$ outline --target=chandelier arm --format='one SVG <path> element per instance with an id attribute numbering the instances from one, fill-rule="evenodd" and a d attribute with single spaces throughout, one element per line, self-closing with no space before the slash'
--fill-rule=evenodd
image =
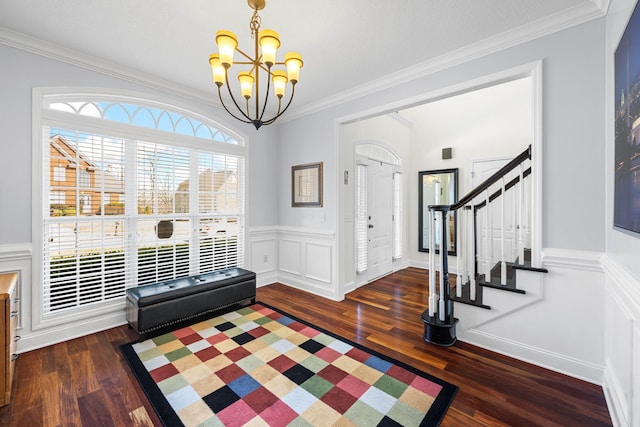
<path id="1" fill-rule="evenodd" d="M 267 84 L 265 98 L 263 106 L 262 111 L 258 120 L 262 121 L 262 119 L 265 113 L 267 104 L 268 103 L 270 86 L 271 80 L 271 75 L 270 71 L 268 71 L 267 76 Z M 256 102 L 258 102 L 257 98 L 256 97 Z M 279 107 L 278 110 L 279 112 Z"/>
<path id="2" fill-rule="evenodd" d="M 246 114 L 243 111 L 239 106 L 231 90 L 228 78 L 228 69 L 225 69 L 225 75 L 226 85 L 230 96 L 237 109 L 249 122 L 250 123 L 252 123 L 252 119 Z"/>
<path id="3" fill-rule="evenodd" d="M 249 118 L 246 120 L 239 117 L 234 114 L 229 110 L 225 104 L 221 95 L 220 87 L 218 87 L 218 93 L 220 101 L 223 107 L 227 112 L 229 114 L 236 119 L 244 123 L 252 123 Z"/>
<path id="4" fill-rule="evenodd" d="M 237 47 L 236 46 L 235 51 L 239 53 L 243 56 L 249 61 L 251 61 L 247 63 L 254 63 L 254 59 Z M 245 62 L 240 62 L 234 61 L 234 64 L 242 64 Z"/>
<path id="5" fill-rule="evenodd" d="M 263 122 L 263 124 L 268 125 L 272 123 L 283 114 L 285 113 L 291 104 L 293 98 L 295 93 L 295 85 L 296 84 L 292 85 L 292 92 L 287 104 L 283 110 L 281 111 L 278 109 L 279 112 L 274 117 Z"/>

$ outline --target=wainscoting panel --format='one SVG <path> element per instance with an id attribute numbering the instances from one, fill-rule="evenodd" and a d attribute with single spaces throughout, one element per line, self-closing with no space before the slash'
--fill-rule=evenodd
<path id="1" fill-rule="evenodd" d="M 456 316 L 460 321 L 458 329 L 458 339 L 581 379 L 601 385 L 604 375 L 605 317 L 603 303 L 605 296 L 605 276 L 601 263 L 602 253 L 553 249 L 543 249 L 543 266 L 549 270 L 547 274 L 525 271 L 517 271 L 517 287 L 526 290 L 526 294 L 516 294 L 485 288 L 483 302 L 491 307 L 491 311 L 456 303 Z"/>
<path id="2" fill-rule="evenodd" d="M 276 282 L 278 274 L 277 270 L 278 260 L 278 232 L 277 227 L 262 227 L 249 229 L 248 238 L 247 269 L 255 272 L 257 277 L 257 286 L 262 286 L 267 284 Z"/>
<path id="3" fill-rule="evenodd" d="M 614 425 L 640 427 L 640 281 L 627 272 L 622 266 L 607 256 L 603 257 L 603 266 L 607 275 L 605 299 L 605 369 L 603 386 L 607 402 Z"/>
<path id="4" fill-rule="evenodd" d="M 303 245 L 303 241 L 299 240 L 287 239 L 280 236 L 279 245 L 279 263 L 280 267 L 279 269 L 281 273 L 286 273 L 297 276 L 302 276 L 302 261 L 301 257 Z"/>
<path id="5" fill-rule="evenodd" d="M 335 253 L 335 233 L 331 231 L 295 228 L 279 228 L 279 271 L 278 280 L 284 284 L 335 300 L 341 300 L 343 297 L 338 290 Z"/>
<path id="6" fill-rule="evenodd" d="M 332 267 L 331 262 L 332 258 L 331 254 L 332 248 L 330 245 L 324 245 L 313 243 L 308 243 L 306 246 L 305 255 L 306 277 L 329 284 L 331 284 L 332 274 Z"/>

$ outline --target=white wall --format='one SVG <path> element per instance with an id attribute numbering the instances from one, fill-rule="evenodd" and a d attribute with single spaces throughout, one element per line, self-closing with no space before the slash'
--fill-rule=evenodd
<path id="1" fill-rule="evenodd" d="M 543 225 L 542 246 L 599 251 L 604 250 L 604 232 L 600 226 L 604 220 L 604 205 L 593 205 L 593 200 L 603 199 L 605 193 L 604 176 L 600 161 L 604 152 L 604 129 L 602 121 L 595 119 L 603 116 L 604 68 L 602 63 L 604 26 L 604 20 L 596 20 L 570 29 L 476 59 L 376 93 L 279 125 L 280 151 L 294 150 L 299 153 L 320 148 L 334 153 L 335 128 L 340 121 L 355 116 L 360 112 L 367 112 L 372 115 L 380 113 L 385 106 L 402 106 L 402 99 L 415 100 L 416 94 L 427 94 L 474 79 L 539 60 L 543 60 L 543 154 L 544 176 Z M 292 210 L 281 202 L 280 221 L 282 225 L 312 223 L 306 212 Z M 582 183 L 570 192 L 560 182 L 566 181 L 567 176 Z M 335 198 L 335 176 L 326 186 L 326 198 Z M 335 215 L 328 213 L 326 227 L 336 227 Z M 574 211 L 582 212 L 578 219 L 565 213 Z M 333 163 L 340 161 L 329 154 L 325 154 Z M 288 172 L 281 170 L 281 177 Z"/>
<path id="2" fill-rule="evenodd" d="M 31 230 L 32 222 L 32 91 L 34 87 L 72 86 L 85 87 L 99 87 L 132 91 L 150 98 L 159 97 L 217 120 L 224 126 L 238 129 L 237 124 L 227 121 L 226 116 L 213 106 L 213 88 L 211 104 L 187 99 L 170 89 L 163 91 L 153 82 L 139 84 L 68 63 L 44 57 L 0 44 L 0 90 L 1 144 L 3 154 L 0 158 L 0 221 L 0 272 L 16 271 L 20 273 L 20 334 L 22 338 L 18 346 L 19 352 L 121 324 L 125 323 L 124 310 L 124 300 L 120 310 L 81 322 L 61 325 L 53 329 L 33 331 L 31 327 L 31 288 L 40 289 L 40 285 L 31 283 L 31 270 L 38 267 L 31 257 L 32 247 L 40 242 L 33 238 Z M 248 173 L 248 228 L 277 228 L 278 215 L 277 196 L 279 185 L 277 180 L 278 154 L 275 129 L 261 129 L 259 133 L 242 126 L 239 133 L 244 134 L 249 148 L 247 167 Z M 263 260 L 261 251 L 257 251 L 256 258 Z M 271 258 L 275 259 L 275 253 L 271 252 Z"/>
<path id="3" fill-rule="evenodd" d="M 417 177 L 419 171 L 453 168 L 458 168 L 459 182 L 458 193 L 460 198 L 471 190 L 470 166 L 472 161 L 500 158 L 514 158 L 533 143 L 533 122 L 532 77 L 526 77 L 428 103 L 402 112 L 414 123 L 411 129 L 411 139 L 410 162 L 408 169 L 410 192 L 415 197 L 410 197 L 409 250 L 408 256 L 412 265 L 426 268 L 429 254 L 418 251 L 418 182 Z M 442 148 L 452 147 L 452 159 L 442 159 Z M 449 266 L 455 266 L 455 257 L 450 257 Z"/>
<path id="4" fill-rule="evenodd" d="M 605 136 L 606 148 L 601 167 L 605 172 L 607 193 L 604 199 L 607 207 L 604 228 L 606 236 L 606 256 L 603 262 L 607 276 L 607 281 L 604 298 L 606 347 L 605 348 L 605 393 L 615 425 L 640 427 L 640 262 L 640 234 L 623 231 L 613 227 L 614 149 L 614 67 L 613 60 L 615 51 L 636 3 L 634 0 L 612 0 L 607 20 L 606 41 L 606 95 L 604 99 L 606 131 Z M 636 50 L 640 45 L 640 41 L 636 40 Z"/>
<path id="5" fill-rule="evenodd" d="M 373 116 L 418 104 L 422 100 L 455 92 L 466 82 L 478 80 L 532 63 L 541 62 L 541 135 L 534 129 L 534 138 L 539 137 L 541 142 L 536 155 L 541 156 L 542 174 L 541 200 L 542 212 L 540 235 L 543 258 L 551 272 L 541 279 L 543 288 L 549 286 L 545 308 L 557 319 L 571 318 L 572 341 L 569 348 L 562 327 L 531 329 L 521 337 L 512 329 L 502 338 L 503 325 L 493 324 L 489 329 L 496 334 L 494 341 L 510 342 L 509 348 L 527 352 L 527 360 L 579 377 L 584 375 L 578 366 L 588 366 L 590 381 L 602 382 L 604 337 L 602 315 L 591 316 L 591 311 L 575 307 L 565 296 L 580 291 L 582 307 L 601 307 L 605 276 L 597 273 L 605 246 L 605 204 L 605 174 L 602 162 L 605 153 L 604 88 L 605 19 L 598 19 L 517 46 L 479 56 L 445 69 L 438 67 L 411 81 L 403 81 L 379 91 L 279 125 L 279 138 L 282 151 L 294 148 L 298 153 L 323 147 L 326 154 L 318 153 L 319 157 L 329 159 L 336 174 L 325 187 L 325 197 L 338 201 L 323 227 L 336 229 L 338 243 L 336 248 L 345 248 L 343 237 L 349 234 L 344 230 L 345 204 L 340 195 L 341 188 L 335 184 L 346 165 L 339 148 L 330 142 L 338 140 L 340 123 Z M 280 226 L 304 224 L 314 227 L 306 212 L 292 210 L 281 203 Z M 336 260 L 341 277 L 348 277 L 349 267 L 340 253 Z M 535 323 L 535 318 L 520 314 L 518 320 Z M 595 273 L 586 273 L 590 280 L 585 282 L 584 264 Z M 507 346 L 494 349 L 508 353 Z M 334 286 L 338 290 L 343 284 L 336 282 Z M 598 325 L 590 329 L 590 322 Z M 563 360 L 572 362 L 565 366 Z"/>

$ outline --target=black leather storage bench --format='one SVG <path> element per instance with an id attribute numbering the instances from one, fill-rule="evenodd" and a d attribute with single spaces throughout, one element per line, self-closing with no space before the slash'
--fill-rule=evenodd
<path id="1" fill-rule="evenodd" d="M 246 301 L 255 304 L 256 292 L 256 273 L 239 268 L 232 268 L 208 273 L 202 274 L 126 289 L 126 317 L 130 326 L 141 336 L 160 328 Z"/>

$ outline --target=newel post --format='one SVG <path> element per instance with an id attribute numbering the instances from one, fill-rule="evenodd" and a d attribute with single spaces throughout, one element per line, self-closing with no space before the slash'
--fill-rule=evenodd
<path id="1" fill-rule="evenodd" d="M 450 209 L 448 205 L 433 205 L 428 207 L 431 214 L 429 218 L 433 218 L 429 234 L 434 235 L 436 231 L 434 225 L 439 223 L 440 227 L 439 264 L 439 288 L 436 289 L 434 278 L 436 271 L 433 259 L 436 250 L 433 237 L 429 239 L 430 263 L 429 267 L 430 287 L 429 308 L 422 313 L 421 318 L 424 324 L 424 341 L 442 346 L 452 346 L 456 341 L 456 326 L 458 319 L 454 318 L 453 303 L 450 299 L 450 289 L 448 269 L 448 249 L 449 223 L 447 215 Z M 434 219 L 439 215 L 440 221 Z M 433 307 L 434 302 L 437 306 Z"/>

